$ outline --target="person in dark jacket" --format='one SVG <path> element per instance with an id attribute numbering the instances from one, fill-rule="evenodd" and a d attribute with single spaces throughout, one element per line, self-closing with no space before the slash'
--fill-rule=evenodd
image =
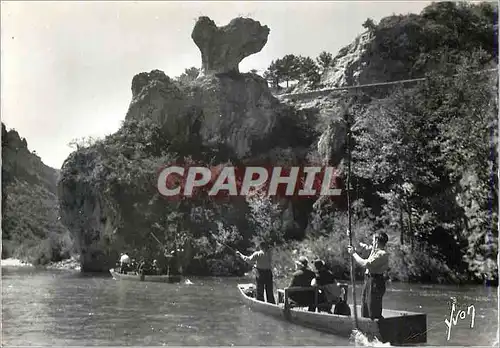
<path id="1" fill-rule="evenodd" d="M 316 271 L 316 283 L 318 286 L 322 286 L 330 284 L 336 284 L 337 282 L 332 272 L 326 267 L 325 263 L 321 260 L 315 260 L 314 264 Z"/>
<path id="2" fill-rule="evenodd" d="M 289 287 L 311 287 L 312 280 L 316 278 L 316 274 L 308 268 L 308 261 L 306 257 L 302 256 L 296 262 L 297 271 L 293 273 L 291 282 Z M 315 310 L 314 301 L 315 293 L 313 289 L 310 291 L 290 292 L 289 298 L 299 306 L 307 306 L 310 308 L 307 310 L 314 312 Z"/>
<path id="3" fill-rule="evenodd" d="M 340 300 L 340 295 L 341 291 L 333 274 L 326 266 L 322 260 L 317 260 L 313 263 L 317 271 L 316 276 L 312 283 L 313 286 L 318 286 L 320 289 L 318 296 L 318 303 L 323 305 L 318 306 L 319 312 L 324 311 L 331 314 L 331 308 L 333 304 L 337 304 Z"/>

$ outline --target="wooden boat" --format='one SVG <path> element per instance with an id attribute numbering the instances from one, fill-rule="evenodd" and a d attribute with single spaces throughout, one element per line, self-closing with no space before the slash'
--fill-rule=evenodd
<path id="1" fill-rule="evenodd" d="M 111 269 L 110 272 L 113 277 L 118 280 L 126 280 L 139 281 L 154 282 L 173 283 L 177 283 L 182 280 L 182 276 L 180 275 L 141 275 L 136 272 L 129 272 L 126 274 L 124 274 L 117 272 L 113 269 Z"/>
<path id="2" fill-rule="evenodd" d="M 382 342 L 389 342 L 393 345 L 405 345 L 426 343 L 427 339 L 427 315 L 421 313 L 384 309 L 382 314 L 384 318 L 373 320 L 361 317 L 361 306 L 357 306 L 358 320 L 358 329 L 366 336 L 370 339 L 376 338 Z M 248 284 L 238 284 L 238 288 L 243 300 L 252 310 L 310 328 L 344 337 L 350 337 L 354 326 L 353 320 L 352 316 L 347 316 L 324 313 L 308 312 L 307 309 L 295 308 L 285 308 L 284 303 L 272 304 L 265 302 L 259 301 L 245 293 Z M 351 313 L 353 313 L 353 305 L 350 305 L 351 309 Z"/>

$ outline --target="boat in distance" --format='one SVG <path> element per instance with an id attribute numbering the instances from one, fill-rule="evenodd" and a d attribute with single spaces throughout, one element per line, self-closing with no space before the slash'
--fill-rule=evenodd
<path id="1" fill-rule="evenodd" d="M 393 345 L 420 345 L 427 342 L 427 315 L 423 313 L 386 309 L 383 310 L 383 319 L 377 319 L 373 320 L 361 317 L 361 306 L 357 305 L 358 323 L 358 330 L 370 339 L 376 338 L 382 342 L 389 342 Z M 324 313 L 308 312 L 307 309 L 295 308 L 285 308 L 284 303 L 273 304 L 257 300 L 256 298 L 249 296 L 245 293 L 249 284 L 238 284 L 237 286 L 244 303 L 253 311 L 258 312 L 299 325 L 320 331 L 344 337 L 350 337 L 354 328 L 353 317 L 349 316 Z M 353 305 L 350 304 L 351 312 L 353 314 Z"/>
<path id="2" fill-rule="evenodd" d="M 142 275 L 136 272 L 129 272 L 126 274 L 117 272 L 113 269 L 110 269 L 110 272 L 114 279 L 119 280 L 143 281 L 150 282 L 174 283 L 179 283 L 182 279 L 182 275 Z"/>

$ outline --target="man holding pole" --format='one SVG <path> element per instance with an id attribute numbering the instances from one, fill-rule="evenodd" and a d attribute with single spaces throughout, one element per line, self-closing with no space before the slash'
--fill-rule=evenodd
<path id="1" fill-rule="evenodd" d="M 374 319 L 378 319 L 382 318 L 382 299 L 386 289 L 384 274 L 389 269 L 389 256 L 385 248 L 388 241 L 388 237 L 387 234 L 382 232 L 375 235 L 373 237 L 371 252 L 368 258 L 364 259 L 360 257 L 352 246 L 348 246 L 348 251 L 359 265 L 366 268 L 365 277 L 365 281 L 362 296 L 362 317 Z M 350 231 L 348 229 L 348 235 L 350 235 Z"/>
<path id="2" fill-rule="evenodd" d="M 246 256 L 237 251 L 236 250 L 236 254 L 246 261 L 255 262 L 256 273 L 257 300 L 264 301 L 264 289 L 266 293 L 266 298 L 268 303 L 275 303 L 273 288 L 272 262 L 271 253 L 268 246 L 266 242 L 261 242 L 259 246 L 259 250 L 255 252 L 250 256 Z"/>

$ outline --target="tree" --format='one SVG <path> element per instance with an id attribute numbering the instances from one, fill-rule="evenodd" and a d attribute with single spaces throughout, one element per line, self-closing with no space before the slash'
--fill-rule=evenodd
<path id="1" fill-rule="evenodd" d="M 311 57 L 299 57 L 300 63 L 300 78 L 307 82 L 313 86 L 315 86 L 320 80 L 319 68 Z"/>
<path id="2" fill-rule="evenodd" d="M 250 210 L 248 217 L 249 221 L 255 232 L 255 236 L 254 241 L 263 240 L 271 244 L 280 244 L 284 242 L 284 236 L 283 225 L 281 217 L 282 210 L 278 203 L 274 203 L 270 197 L 259 191 L 258 191 L 253 194 L 246 197 L 246 200 L 249 206 Z"/>
<path id="3" fill-rule="evenodd" d="M 324 51 L 320 53 L 320 54 L 316 59 L 317 62 L 320 67 L 322 72 L 326 70 L 328 67 L 332 66 L 333 61 L 333 57 L 332 54 L 325 51 Z"/>
<path id="4" fill-rule="evenodd" d="M 282 77 L 285 82 L 286 80 L 287 89 L 289 86 L 289 82 L 296 80 L 300 78 L 301 68 L 301 60 L 299 57 L 292 54 L 289 54 L 278 60 L 277 59 L 276 64 L 278 75 Z"/>
<path id="5" fill-rule="evenodd" d="M 374 19 L 369 18 L 362 24 L 363 28 L 364 28 L 370 31 L 370 32 L 376 29 L 377 26 L 373 20 Z"/>
<path id="6" fill-rule="evenodd" d="M 264 73 L 263 77 L 275 88 L 279 88 L 279 84 L 281 81 L 281 76 L 277 66 L 277 63 L 273 60 L 270 65 Z"/>
<path id="7" fill-rule="evenodd" d="M 179 82 L 184 83 L 188 83 L 193 81 L 198 77 L 200 73 L 200 69 L 199 69 L 195 67 L 193 67 L 185 69 L 184 73 L 180 75 L 177 79 Z"/>

